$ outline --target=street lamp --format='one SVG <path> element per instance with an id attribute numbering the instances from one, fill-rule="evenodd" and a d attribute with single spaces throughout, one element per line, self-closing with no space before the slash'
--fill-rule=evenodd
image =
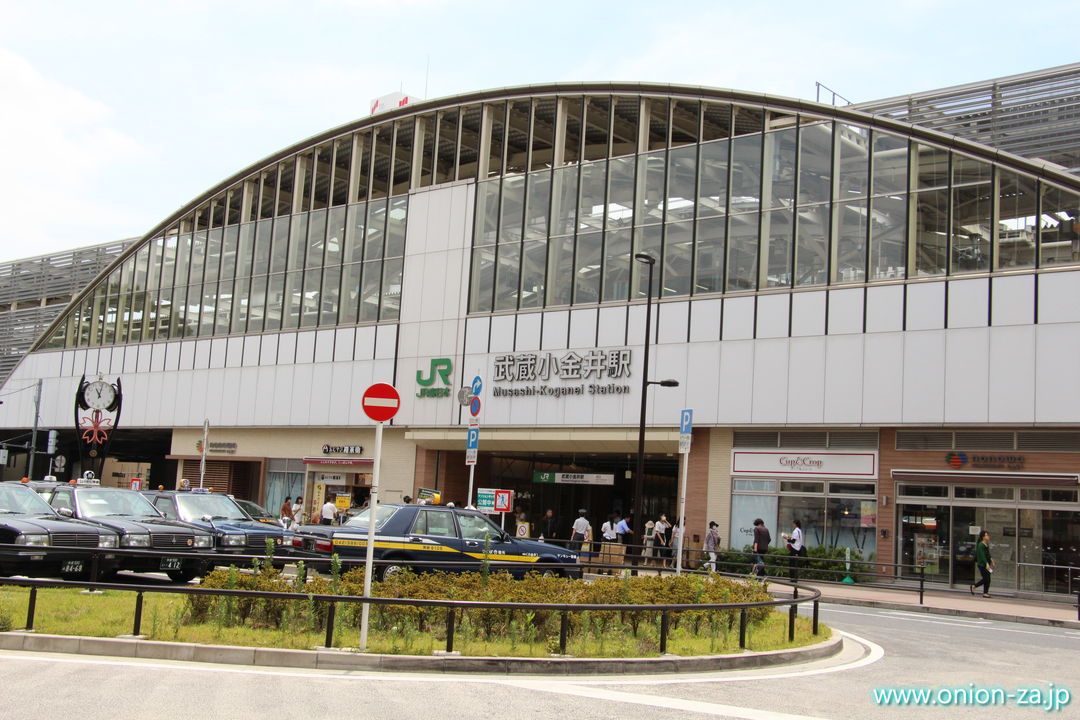
<path id="1" fill-rule="evenodd" d="M 637 462 L 634 487 L 634 501 L 633 505 L 635 544 L 643 544 L 643 530 L 644 526 L 643 511 L 645 440 L 645 432 L 647 401 L 647 390 L 649 385 L 658 385 L 664 387 L 678 387 L 678 381 L 671 379 L 653 381 L 648 379 L 649 369 L 651 318 L 651 306 L 653 271 L 657 259 L 646 253 L 636 253 L 633 259 L 648 266 L 647 294 L 645 329 L 644 356 L 642 373 L 641 402 L 638 439 Z"/>

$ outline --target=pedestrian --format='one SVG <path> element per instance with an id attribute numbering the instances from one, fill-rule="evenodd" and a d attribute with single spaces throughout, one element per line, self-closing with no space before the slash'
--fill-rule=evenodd
<path id="1" fill-rule="evenodd" d="M 328 495 L 326 501 L 321 509 L 321 514 L 320 525 L 332 525 L 336 512 L 336 506 L 333 500 Z"/>
<path id="2" fill-rule="evenodd" d="M 975 588 L 979 587 L 983 588 L 982 598 L 990 598 L 991 573 L 996 569 L 996 562 L 991 558 L 990 545 L 990 533 L 986 530 L 981 530 L 976 547 L 975 562 L 982 578 L 969 588 L 972 595 L 975 595 Z"/>
<path id="3" fill-rule="evenodd" d="M 604 542 L 614 542 L 618 540 L 618 535 L 616 529 L 619 519 L 618 513 L 612 513 L 606 522 L 602 524 L 601 529 L 602 537 Z"/>
<path id="4" fill-rule="evenodd" d="M 753 543 L 752 548 L 754 555 L 754 572 L 759 577 L 765 577 L 766 573 L 765 561 L 764 557 L 767 553 L 772 540 L 770 532 L 761 518 L 758 518 L 753 521 Z"/>
<path id="5" fill-rule="evenodd" d="M 803 532 L 801 528 L 801 522 L 797 519 L 793 519 L 791 533 L 783 533 L 782 536 L 787 542 L 787 549 L 789 550 L 791 579 L 797 583 L 798 581 L 799 558 L 807 555 L 803 539 Z"/>
<path id="6" fill-rule="evenodd" d="M 632 538 L 633 532 L 627 518 L 624 517 L 619 519 L 616 525 L 616 535 L 619 542 L 629 545 Z"/>
<path id="7" fill-rule="evenodd" d="M 573 522 L 569 548 L 572 552 L 577 552 L 580 550 L 582 543 L 586 541 L 592 526 L 586 518 L 587 513 L 587 509 L 581 508 L 578 512 L 578 518 Z"/>
<path id="8" fill-rule="evenodd" d="M 669 552 L 673 558 L 672 567 L 679 567 L 679 562 L 680 552 L 686 548 L 680 544 L 680 539 L 683 530 L 680 519 L 676 518 L 673 522 L 671 527 L 670 536 Z"/>
<path id="9" fill-rule="evenodd" d="M 403 500 L 403 504 L 408 505 L 412 504 L 413 500 L 413 498 L 412 497 L 408 495 L 404 495 Z"/>
<path id="10" fill-rule="evenodd" d="M 540 522 L 540 535 L 547 539 L 557 538 L 557 525 L 553 511 L 550 507 L 546 511 Z"/>
<path id="11" fill-rule="evenodd" d="M 705 536 L 704 545 L 704 549 L 709 558 L 705 565 L 711 572 L 716 572 L 716 565 L 717 553 L 720 541 L 720 536 L 718 530 L 718 524 L 714 521 L 710 521 L 708 525 L 708 530 Z"/>
<path id="12" fill-rule="evenodd" d="M 654 546 L 655 554 L 658 559 L 661 566 L 666 568 L 670 567 L 670 552 L 668 532 L 671 526 L 667 522 L 666 515 L 661 513 L 658 520 L 654 523 Z"/>
<path id="13" fill-rule="evenodd" d="M 279 509 L 280 520 L 283 527 L 287 529 L 292 522 L 293 516 L 292 505 L 290 496 L 286 496 L 283 501 Z"/>
<path id="14" fill-rule="evenodd" d="M 292 508 L 292 521 L 290 525 L 290 529 L 295 530 L 299 528 L 304 522 L 304 513 L 303 500 L 301 496 L 296 496 Z"/>

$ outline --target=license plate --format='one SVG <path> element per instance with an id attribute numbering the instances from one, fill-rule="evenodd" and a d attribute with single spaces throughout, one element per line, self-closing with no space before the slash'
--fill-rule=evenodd
<path id="1" fill-rule="evenodd" d="M 178 558 L 162 558 L 160 568 L 162 570 L 181 570 L 181 560 Z"/>
<path id="2" fill-rule="evenodd" d="M 61 573 L 66 574 L 82 573 L 84 565 L 82 560 L 69 560 L 64 562 L 61 567 Z"/>

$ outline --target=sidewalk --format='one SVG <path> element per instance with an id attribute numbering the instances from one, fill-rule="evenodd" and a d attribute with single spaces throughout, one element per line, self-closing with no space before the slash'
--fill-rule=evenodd
<path id="1" fill-rule="evenodd" d="M 811 581 L 799 586 L 815 588 L 822 593 L 822 602 L 863 606 L 917 612 L 930 612 L 967 617 L 1080 629 L 1075 597 L 1069 602 L 1044 601 L 1001 597 L 983 598 L 979 595 L 973 596 L 968 592 L 951 590 L 927 589 L 924 595 L 924 602 L 920 606 L 918 592 L 913 590 L 826 583 L 815 583 Z M 776 596 L 789 595 L 786 587 L 775 585 L 770 588 Z"/>

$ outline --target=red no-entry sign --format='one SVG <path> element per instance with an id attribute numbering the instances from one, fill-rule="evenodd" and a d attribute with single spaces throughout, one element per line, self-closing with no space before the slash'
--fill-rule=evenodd
<path id="1" fill-rule="evenodd" d="M 371 420 L 378 422 L 384 422 L 394 418 L 400 406 L 400 397 L 397 390 L 391 385 L 386 383 L 375 383 L 366 389 L 362 396 L 362 406 L 365 413 Z"/>

